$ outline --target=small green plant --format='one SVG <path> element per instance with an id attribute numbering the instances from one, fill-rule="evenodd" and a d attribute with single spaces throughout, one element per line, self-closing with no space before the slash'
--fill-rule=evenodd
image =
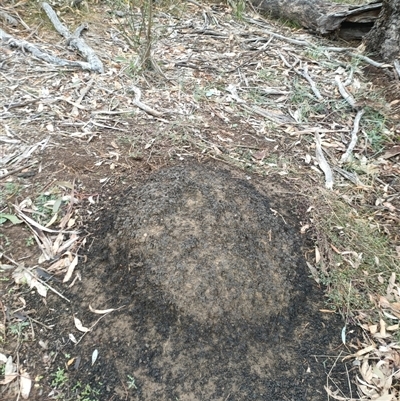
<path id="1" fill-rule="evenodd" d="M 9 238 L 5 235 L 1 233 L 0 234 L 0 244 L 5 247 L 7 247 L 10 245 L 10 241 Z"/>
<path id="2" fill-rule="evenodd" d="M 9 330 L 11 334 L 21 336 L 22 333 L 25 327 L 29 326 L 29 322 L 19 322 L 9 326 Z"/>
<path id="3" fill-rule="evenodd" d="M 137 387 L 135 383 L 135 378 L 129 375 L 127 376 L 129 380 L 128 379 L 127 385 L 128 383 L 128 389 L 133 389 L 131 388 L 137 389 Z"/>
<path id="4" fill-rule="evenodd" d="M 60 388 L 64 386 L 68 381 L 68 376 L 64 369 L 58 368 L 57 367 L 57 371 L 52 375 L 53 377 L 53 381 L 52 379 L 51 385 L 56 388 Z"/>
<path id="5" fill-rule="evenodd" d="M 95 401 L 99 398 L 96 397 L 100 394 L 100 390 L 92 388 L 89 384 L 86 384 L 86 385 L 80 394 L 79 393 L 78 400 L 81 401 Z"/>
<path id="6" fill-rule="evenodd" d="M 362 120 L 362 126 L 367 136 L 371 146 L 374 151 L 380 151 L 384 144 L 386 139 L 387 139 L 385 134 L 386 130 L 386 119 L 384 115 L 377 111 L 371 109 L 367 109 L 367 111 Z"/>
<path id="7" fill-rule="evenodd" d="M 34 246 L 35 240 L 34 236 L 29 236 L 26 240 L 26 245 L 27 247 L 31 247 L 33 244 Z"/>
<path id="8" fill-rule="evenodd" d="M 233 14 L 237 19 L 242 20 L 246 9 L 246 1 L 244 0 L 229 0 L 227 1 L 230 7 L 232 8 Z"/>
<path id="9" fill-rule="evenodd" d="M 99 398 L 100 393 L 100 389 L 93 388 L 90 384 L 86 384 L 85 386 L 79 381 L 77 381 L 75 385 L 72 389 L 75 393 L 76 391 L 76 396 L 78 401 L 97 401 L 101 398 Z M 100 385 L 103 383 L 97 383 Z"/>

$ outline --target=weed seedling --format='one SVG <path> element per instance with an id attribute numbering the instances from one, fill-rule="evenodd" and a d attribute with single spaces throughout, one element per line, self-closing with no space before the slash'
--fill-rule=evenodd
<path id="1" fill-rule="evenodd" d="M 56 388 L 60 388 L 64 386 L 67 382 L 68 381 L 68 377 L 64 369 L 58 368 L 56 372 L 53 375 L 54 378 L 53 379 L 51 383 L 52 386 Z"/>
<path id="2" fill-rule="evenodd" d="M 128 389 L 133 389 L 131 388 L 137 389 L 137 387 L 135 383 L 135 378 L 129 375 L 128 374 L 128 379 L 129 379 L 127 383 L 128 385 Z"/>
<path id="3" fill-rule="evenodd" d="M 11 334 L 20 336 L 22 333 L 24 328 L 28 326 L 29 326 L 29 322 L 19 322 L 9 326 L 9 329 Z"/>

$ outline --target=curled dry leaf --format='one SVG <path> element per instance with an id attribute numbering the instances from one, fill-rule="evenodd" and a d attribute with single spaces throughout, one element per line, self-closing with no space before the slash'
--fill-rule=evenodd
<path id="1" fill-rule="evenodd" d="M 334 184 L 332 171 L 323 153 L 321 143 L 321 139 L 320 135 L 317 133 L 315 134 L 316 146 L 316 158 L 318 162 L 319 166 L 324 173 L 325 175 L 325 187 L 328 189 L 332 189 Z"/>
<path id="2" fill-rule="evenodd" d="M 318 264 L 320 262 L 321 258 L 320 252 L 318 247 L 316 245 L 315 250 L 315 254 L 316 264 Z"/>
<path id="3" fill-rule="evenodd" d="M 5 354 L 1 353 L 0 354 L 0 365 L 5 364 L 7 362 L 7 358 Z"/>
<path id="4" fill-rule="evenodd" d="M 77 318 L 75 316 L 74 319 L 75 326 L 78 330 L 82 332 L 86 332 L 90 331 L 90 329 L 83 326 L 82 322 Z"/>
<path id="5" fill-rule="evenodd" d="M 75 337 L 71 332 L 69 335 L 69 339 L 75 344 L 77 343 L 77 341 Z"/>
<path id="6" fill-rule="evenodd" d="M 99 314 L 106 314 L 111 312 L 115 310 L 114 308 L 110 309 L 102 310 L 95 309 L 90 306 L 92 305 L 89 305 L 89 309 L 92 313 Z"/>

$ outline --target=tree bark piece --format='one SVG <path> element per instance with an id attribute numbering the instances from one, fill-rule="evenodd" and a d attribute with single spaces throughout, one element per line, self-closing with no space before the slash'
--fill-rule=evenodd
<path id="1" fill-rule="evenodd" d="M 384 60 L 391 61 L 399 58 L 400 50 L 400 0 L 383 0 L 382 12 L 378 20 L 375 24 L 373 28 L 366 37 L 367 50 L 376 54 L 379 54 Z"/>
<path id="2" fill-rule="evenodd" d="M 360 6 L 352 6 L 327 2 L 323 0 L 252 0 L 252 4 L 260 11 L 268 13 L 275 18 L 282 18 L 297 22 L 304 27 L 323 35 L 339 31 L 346 23 L 346 29 L 347 34 L 355 33 L 358 39 L 360 35 L 359 31 L 360 25 L 370 28 L 379 15 L 382 6 L 381 2 L 372 3 Z"/>
<path id="3" fill-rule="evenodd" d="M 93 50 L 93 49 L 88 46 L 83 39 L 79 37 L 83 30 L 87 29 L 87 25 L 82 25 L 76 29 L 75 33 L 71 34 L 67 28 L 60 21 L 54 11 L 48 3 L 43 2 L 42 7 L 55 28 L 67 41 L 70 46 L 78 50 L 86 59 L 91 66 L 90 70 L 101 73 L 105 71 L 102 63 Z"/>
<path id="4" fill-rule="evenodd" d="M 48 54 L 44 52 L 34 45 L 24 40 L 19 40 L 14 38 L 10 35 L 1 29 L 0 30 L 0 40 L 1 40 L 11 47 L 16 47 L 24 50 L 30 53 L 35 57 L 51 64 L 54 64 L 60 66 L 78 67 L 87 70 L 91 70 L 92 66 L 87 62 L 75 61 L 71 61 L 59 58 Z"/>

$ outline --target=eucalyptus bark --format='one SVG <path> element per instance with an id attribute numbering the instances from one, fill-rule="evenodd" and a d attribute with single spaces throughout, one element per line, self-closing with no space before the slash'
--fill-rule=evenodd
<path id="1" fill-rule="evenodd" d="M 392 61 L 400 58 L 400 0 L 383 0 L 383 4 L 381 13 L 373 28 L 368 34 L 365 39 L 367 51 L 378 55 L 386 61 Z"/>

